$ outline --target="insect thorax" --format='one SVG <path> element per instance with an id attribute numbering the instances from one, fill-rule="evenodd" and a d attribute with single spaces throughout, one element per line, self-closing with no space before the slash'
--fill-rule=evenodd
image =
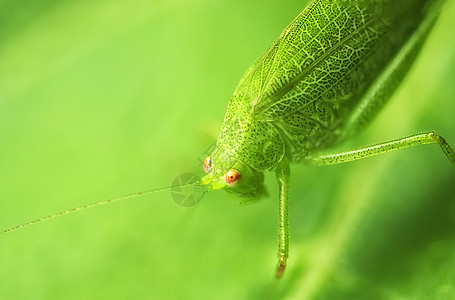
<path id="1" fill-rule="evenodd" d="M 234 94 L 229 103 L 221 132 L 217 142 L 217 147 L 224 149 L 229 153 L 245 162 L 258 171 L 263 171 L 273 169 L 281 160 L 285 153 L 285 146 L 281 135 L 275 127 L 271 123 L 260 120 L 255 120 L 252 114 L 252 109 L 248 110 L 248 106 L 245 102 L 239 101 L 239 95 Z"/>
<path id="2" fill-rule="evenodd" d="M 324 147 L 337 139 L 338 118 L 335 103 L 319 101 L 307 106 L 304 111 L 295 113 L 279 119 L 271 120 L 262 119 L 254 114 L 254 110 L 247 96 L 236 93 L 230 100 L 219 139 L 216 146 L 225 150 L 257 170 L 262 171 L 273 169 L 285 155 L 291 161 L 299 161 L 312 151 Z"/>

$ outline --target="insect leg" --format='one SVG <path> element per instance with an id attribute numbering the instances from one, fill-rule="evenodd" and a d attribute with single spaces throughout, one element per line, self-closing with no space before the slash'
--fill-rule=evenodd
<path id="1" fill-rule="evenodd" d="M 414 146 L 434 143 L 438 143 L 445 154 L 455 167 L 455 151 L 449 145 L 444 138 L 433 131 L 429 131 L 386 142 L 368 146 L 344 152 L 311 156 L 305 158 L 305 163 L 312 165 L 325 165 L 342 163 L 357 160 L 392 151 Z"/>
<path id="2" fill-rule="evenodd" d="M 283 276 L 286 266 L 289 250 L 289 201 L 288 197 L 289 193 L 290 171 L 289 164 L 287 160 L 283 159 L 283 160 L 277 168 L 276 171 L 276 175 L 278 180 L 279 188 L 279 219 L 278 242 L 278 260 L 276 276 L 277 278 L 281 278 Z"/>

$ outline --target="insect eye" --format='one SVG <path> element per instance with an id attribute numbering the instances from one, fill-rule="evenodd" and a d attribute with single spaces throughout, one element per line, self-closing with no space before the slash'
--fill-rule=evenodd
<path id="1" fill-rule="evenodd" d="M 211 160 L 211 156 L 209 156 L 204 160 L 203 165 L 203 167 L 206 173 L 209 173 L 211 170 L 212 164 Z"/>
<path id="2" fill-rule="evenodd" d="M 232 185 L 236 182 L 237 182 L 240 177 L 240 173 L 236 170 L 231 169 L 226 172 L 224 176 L 225 182 L 228 185 Z"/>

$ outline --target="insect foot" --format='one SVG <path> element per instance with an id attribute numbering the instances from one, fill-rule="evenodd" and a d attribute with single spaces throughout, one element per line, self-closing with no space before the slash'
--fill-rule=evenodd
<path id="1" fill-rule="evenodd" d="M 276 278 L 279 279 L 283 276 L 286 266 L 287 259 L 284 257 L 279 257 L 279 260 L 277 266 Z"/>

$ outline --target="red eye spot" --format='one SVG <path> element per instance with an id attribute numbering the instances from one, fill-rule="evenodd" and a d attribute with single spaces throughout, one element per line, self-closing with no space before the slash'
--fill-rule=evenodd
<path id="1" fill-rule="evenodd" d="M 209 155 L 204 161 L 203 163 L 203 167 L 206 173 L 209 173 L 211 169 L 212 165 L 211 158 Z"/>
<path id="2" fill-rule="evenodd" d="M 231 185 L 235 183 L 240 177 L 240 173 L 236 170 L 231 169 L 226 172 L 224 176 L 225 182 L 227 185 Z"/>

